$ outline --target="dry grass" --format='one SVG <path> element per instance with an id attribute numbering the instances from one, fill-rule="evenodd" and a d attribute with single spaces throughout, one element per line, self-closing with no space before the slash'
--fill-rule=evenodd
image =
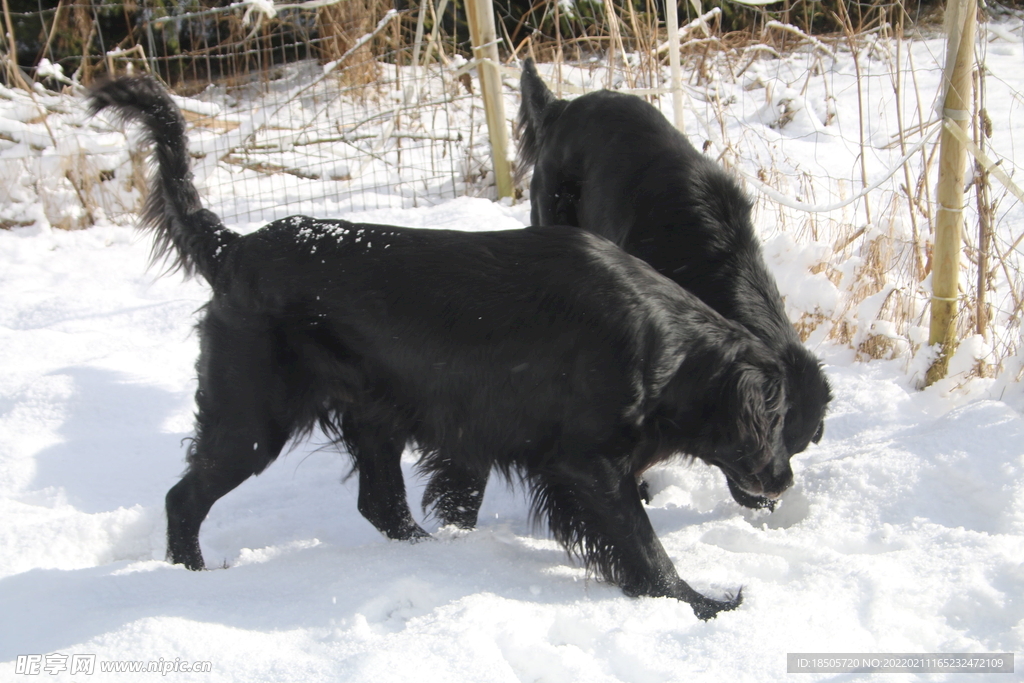
<path id="1" fill-rule="evenodd" d="M 790 310 L 803 339 L 847 345 L 862 359 L 904 359 L 908 364 L 927 351 L 924 328 L 927 324 L 936 146 L 929 143 L 897 170 L 893 180 L 840 212 L 804 213 L 763 198 L 758 200 L 759 222 L 803 245 L 821 245 L 819 262 L 805 264 L 810 276 L 824 276 L 836 292 L 836 306 L 827 310 Z M 891 96 L 901 103 L 893 143 L 903 155 L 922 136 L 933 94 L 919 89 L 915 68 L 900 69 L 907 44 L 898 40 L 909 20 L 896 4 L 860 5 L 855 17 L 837 11 L 830 25 L 837 33 L 813 36 L 764 12 L 744 31 L 725 31 L 721 13 L 684 30 L 682 55 L 688 90 L 708 115 L 702 126 L 713 155 L 728 168 L 738 171 L 750 165 L 752 147 L 769 148 L 750 125 L 740 134 L 730 127 L 728 89 L 770 89 L 751 76 L 764 60 L 777 60 L 798 50 L 807 55 L 807 70 L 797 87 L 803 95 L 813 83 L 824 87 L 823 124 L 837 125 L 836 103 L 829 88 L 827 62 L 838 51 L 850 57 L 857 73 L 868 61 L 890 65 Z M 536 5 L 535 16 L 544 16 L 544 32 L 523 25 L 499 28 L 505 53 L 557 64 L 556 74 L 573 64 L 601 69 L 613 62 L 615 71 L 599 84 L 641 90 L 641 95 L 655 103 L 665 102 L 665 29 L 658 23 L 654 3 L 590 3 L 596 14 L 586 31 L 562 15 L 568 6 L 553 1 Z M 978 172 L 966 234 L 958 326 L 962 338 L 981 334 L 987 348 L 972 374 L 989 377 L 1004 373 L 1022 353 L 1021 320 L 1024 313 L 1024 284 L 1017 242 L 1002 236 L 999 207 L 1006 194 L 998 187 L 987 186 L 987 174 Z M 403 108 L 393 104 L 395 135 L 410 117 L 430 121 L 431 111 L 443 111 L 473 87 L 468 73 L 456 72 L 460 37 L 446 36 L 432 10 L 417 48 L 412 35 L 415 13 L 354 50 L 331 76 L 340 96 L 362 102 L 384 100 L 381 82 L 400 82 L 399 64 L 408 64 L 416 54 L 420 79 L 443 79 L 448 99 Z M 785 195 L 797 194 L 807 203 L 826 203 L 853 195 L 869 174 L 864 164 L 869 145 L 861 133 L 856 180 L 814 176 L 782 153 L 760 158 L 756 178 Z M 71 158 L 51 189 L 40 188 L 47 214 L 59 227 L 84 227 L 97 210 L 105 211 L 97 182 L 103 172 L 89 166 L 89 158 Z M 316 55 L 323 64 L 339 59 L 375 26 L 389 5 L 383 0 L 345 0 L 316 10 Z M 270 79 L 273 75 L 260 51 L 273 42 L 274 23 L 268 20 L 257 35 L 235 18 L 227 42 L 240 48 L 230 59 L 232 78 L 240 82 L 257 69 Z M 461 148 L 465 181 L 478 189 L 490 181 L 489 162 L 474 138 L 476 129 L 464 132 L 469 142 Z M 873 115 L 866 105 L 866 89 L 858 96 L 859 111 L 843 111 L 840 119 L 865 131 L 864 120 Z M 768 127 L 783 132 L 800 112 L 784 103 Z M 79 15 L 69 13 L 64 21 L 73 22 L 84 41 L 91 28 Z M 198 118 L 192 124 L 222 133 L 219 119 Z M 252 164 L 258 172 L 293 173 L 293 168 Z M 984 80 L 977 82 L 976 111 L 984 112 Z M 116 68 L 147 63 L 126 52 Z M 123 182 L 141 188 L 141 174 L 130 172 Z M 985 144 L 985 125 L 975 128 L 975 142 Z M 556 81 L 552 88 L 564 97 L 573 92 Z M 198 92 L 205 82 L 179 91 Z M 474 115 L 473 125 L 479 127 L 483 117 Z M 904 119 L 904 110 L 917 113 Z M 82 211 L 67 208 L 77 203 Z"/>
<path id="2" fill-rule="evenodd" d="M 327 63 L 337 61 L 347 54 L 361 37 L 370 32 L 380 19 L 389 4 L 382 0 L 343 0 L 334 4 L 318 8 L 316 15 L 317 30 L 321 40 L 318 45 L 321 63 Z M 375 58 L 372 41 L 357 47 L 347 58 L 342 77 L 342 86 L 360 86 L 372 84 L 378 77 L 381 66 Z"/>

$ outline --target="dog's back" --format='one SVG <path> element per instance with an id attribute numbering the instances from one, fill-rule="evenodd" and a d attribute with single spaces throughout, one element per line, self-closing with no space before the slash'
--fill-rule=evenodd
<path id="1" fill-rule="evenodd" d="M 728 318 L 743 321 L 762 338 L 774 338 L 777 345 L 791 342 L 796 336 L 781 307 L 781 297 L 765 265 L 750 217 L 752 206 L 744 191 L 717 165 L 695 149 L 654 107 L 635 96 L 603 90 L 568 101 L 556 100 L 538 76 L 532 61 L 527 60 L 523 74 L 523 98 L 519 121 L 524 137 L 533 147 L 522 159 L 535 164 L 532 203 L 538 208 L 535 224 L 555 225 L 574 215 L 576 220 L 568 222 L 612 240 L 704 300 Z M 748 301 L 755 301 L 759 310 L 743 310 Z M 738 286 L 751 291 L 737 293 Z"/>
<path id="2" fill-rule="evenodd" d="M 787 419 L 787 439 L 796 453 L 804 449 L 811 440 L 820 436 L 820 424 L 831 396 L 829 386 L 814 356 L 803 346 L 787 315 L 775 281 L 766 265 L 751 219 L 752 203 L 738 183 L 719 165 L 701 153 L 653 106 L 636 96 L 608 91 L 593 92 L 567 102 L 555 99 L 541 80 L 531 60 L 525 60 L 522 82 L 523 96 L 519 119 L 522 140 L 531 146 L 521 157 L 520 174 L 535 165 L 531 189 L 531 219 L 535 225 L 573 224 L 607 237 L 698 297 L 727 318 L 742 323 L 776 352 L 789 369 L 791 417 Z"/>

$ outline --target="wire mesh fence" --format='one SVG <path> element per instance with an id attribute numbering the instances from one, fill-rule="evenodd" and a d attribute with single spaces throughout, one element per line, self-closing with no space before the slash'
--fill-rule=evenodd
<path id="1" fill-rule="evenodd" d="M 461 79 L 436 59 L 443 36 L 438 30 L 420 39 L 418 51 L 434 55 L 433 66 L 413 65 L 415 19 L 384 6 L 379 0 L 349 0 L 307 3 L 276 8 L 270 3 L 243 3 L 221 7 L 184 3 L 171 14 L 161 2 L 146 0 L 133 4 L 60 3 L 52 9 L 14 14 L 14 23 L 28 31 L 34 19 L 41 33 L 33 72 L 23 76 L 50 84 L 86 84 L 108 75 L 149 72 L 157 76 L 179 94 L 178 103 L 190 124 L 196 181 L 210 204 L 230 223 L 257 223 L 292 213 L 415 205 L 486 191 L 487 160 L 486 140 L 475 133 L 483 119 L 467 76 Z M 108 197 L 95 198 L 115 216 L 124 208 Z M 103 169 L 99 172 L 130 174 L 128 167 Z"/>
<path id="2" fill-rule="evenodd" d="M 242 228 L 299 212 L 333 217 L 352 210 L 418 206 L 465 195 L 496 196 L 484 115 L 470 57 L 465 12 L 458 0 L 427 0 L 396 8 L 386 0 L 327 0 L 283 5 L 257 0 L 228 4 L 194 0 L 169 4 L 156 0 L 130 2 L 12 0 L 4 42 L 7 83 L 15 86 L 15 62 L 26 80 L 71 89 L 109 74 L 150 71 L 172 87 L 189 123 L 197 184 L 207 202 L 228 222 Z M 829 339 L 849 346 L 862 357 L 920 360 L 926 333 L 938 118 L 933 108 L 942 81 L 938 24 L 928 22 L 927 8 L 897 2 L 793 1 L 766 8 L 734 3 L 705 7 L 695 0 L 679 5 L 683 127 L 693 143 L 745 180 L 757 200 L 757 219 L 769 258 L 800 274 L 784 286 L 791 315 L 811 345 Z M 495 1 L 507 126 L 518 108 L 517 65 L 524 56 L 535 57 L 555 95 L 570 98 L 602 87 L 643 96 L 675 121 L 664 5 L 651 0 Z M 959 330 L 974 346 L 971 373 L 991 375 L 1023 366 L 1020 320 L 1024 310 L 1020 264 L 1024 211 L 1018 198 L 995 182 L 967 206 Z M 36 129 L 39 138 L 20 159 L 0 154 L 0 174 L 15 175 L 12 164 L 38 164 L 39 186 L 49 184 L 54 216 L 72 213 L 69 225 L 87 224 L 89 210 L 115 218 L 138 207 L 144 162 L 115 145 L 85 145 L 56 165 L 39 159 L 63 146 Z M 979 33 L 979 94 L 986 78 L 1008 93 L 975 104 L 974 142 L 996 154 L 1001 170 L 1014 176 L 1012 120 L 1024 94 L 984 68 L 986 46 L 1020 43 L 1021 19 L 1009 11 L 1001 23 Z M 56 114 L 69 108 L 37 90 L 37 105 Z M 99 130 L 80 118 L 74 123 L 84 130 Z"/>

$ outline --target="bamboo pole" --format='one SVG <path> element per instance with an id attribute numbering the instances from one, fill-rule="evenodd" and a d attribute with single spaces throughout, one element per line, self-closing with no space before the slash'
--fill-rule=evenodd
<path id="1" fill-rule="evenodd" d="M 683 103 L 681 81 L 680 46 L 677 0 L 666 0 L 666 21 L 668 33 L 669 62 L 673 108 L 673 120 L 675 126 L 680 132 L 684 132 Z"/>
<path id="2" fill-rule="evenodd" d="M 949 359 L 956 347 L 956 320 L 959 283 L 960 251 L 962 236 L 966 147 L 960 139 L 947 128 L 954 127 L 966 132 L 970 114 L 975 27 L 977 8 L 976 0 L 948 0 L 946 23 L 948 35 L 944 82 L 945 90 L 942 115 L 945 123 L 941 136 L 933 260 L 931 314 L 929 344 L 939 346 L 938 355 L 926 374 L 925 385 L 930 385 L 947 375 Z"/>
<path id="3" fill-rule="evenodd" d="M 498 68 L 499 60 L 493 9 L 490 0 L 467 0 L 466 8 L 474 57 L 476 61 L 491 146 L 492 160 L 499 197 L 513 197 L 514 191 L 508 154 L 508 134 L 504 109 L 501 78 Z"/>

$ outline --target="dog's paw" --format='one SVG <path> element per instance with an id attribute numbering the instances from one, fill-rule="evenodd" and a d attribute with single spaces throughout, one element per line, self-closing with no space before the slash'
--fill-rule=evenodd
<path id="1" fill-rule="evenodd" d="M 706 621 L 716 617 L 721 612 L 734 610 L 742 604 L 743 599 L 741 587 L 735 597 L 729 596 L 724 600 L 716 600 L 704 597 L 690 603 L 695 615 L 699 619 Z"/>
<path id="2" fill-rule="evenodd" d="M 427 540 L 432 540 L 433 536 L 418 526 L 417 526 L 409 530 L 409 533 L 405 540 L 411 543 L 418 543 Z"/>
<path id="3" fill-rule="evenodd" d="M 172 548 L 168 548 L 165 559 L 171 564 L 178 565 L 182 565 L 187 569 L 193 571 L 204 571 L 206 567 L 203 557 L 197 546 L 193 549 L 188 549 L 184 550 L 178 549 L 176 553 Z M 224 563 L 228 563 L 225 558 Z"/>

